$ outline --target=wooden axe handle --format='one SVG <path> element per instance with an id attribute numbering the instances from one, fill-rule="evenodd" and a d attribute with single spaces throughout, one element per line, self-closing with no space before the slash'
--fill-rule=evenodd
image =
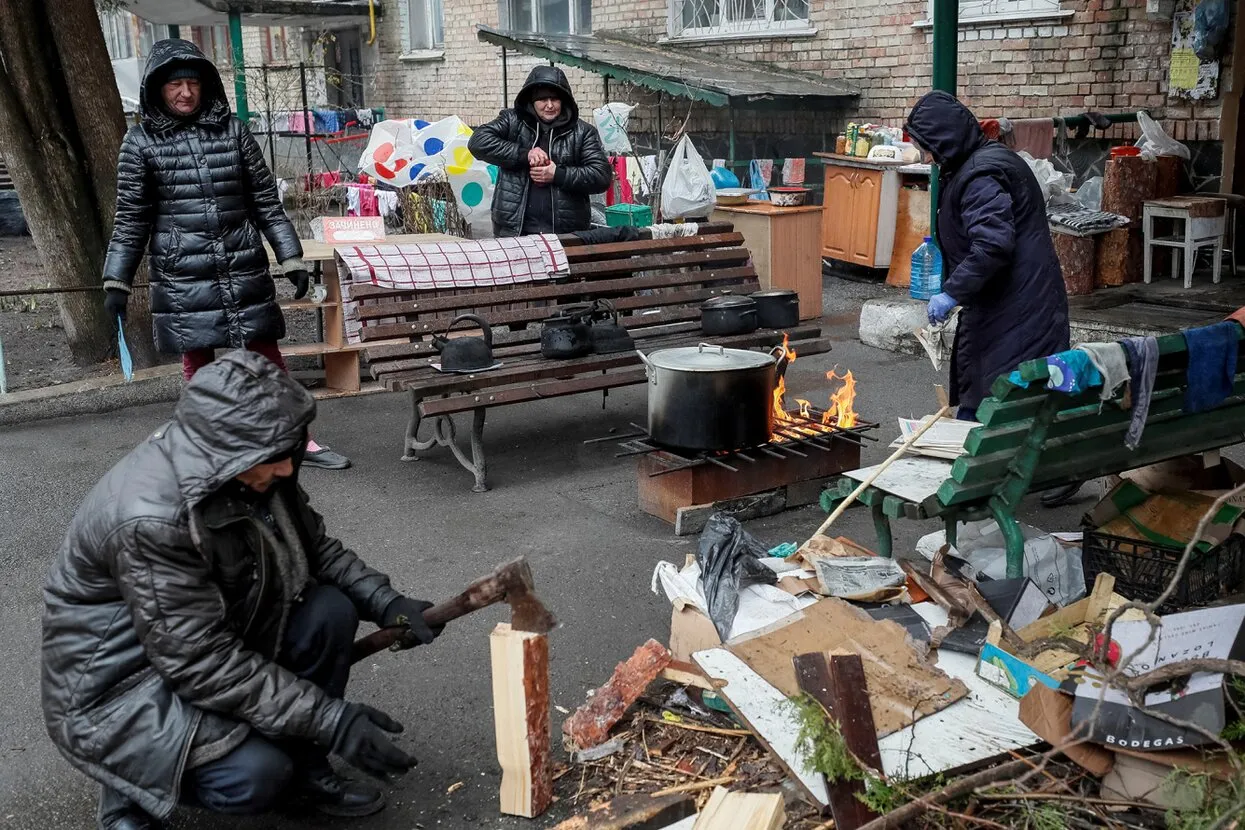
<path id="1" fill-rule="evenodd" d="M 501 601 L 505 598 L 505 590 L 497 576 L 488 576 L 474 583 L 456 597 L 423 611 L 424 621 L 431 627 L 439 627 L 453 620 Z M 356 663 L 382 650 L 393 647 L 403 640 L 408 631 L 407 626 L 392 626 L 379 629 L 355 641 L 352 647 L 351 663 Z"/>

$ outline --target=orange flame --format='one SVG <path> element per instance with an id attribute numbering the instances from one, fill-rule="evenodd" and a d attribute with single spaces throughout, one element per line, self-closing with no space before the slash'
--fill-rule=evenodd
<path id="1" fill-rule="evenodd" d="M 785 379 L 780 375 L 773 393 L 772 407 L 775 423 L 785 423 L 793 420 L 786 410 L 785 405 Z M 785 353 L 788 365 L 794 362 L 797 356 L 795 351 L 790 348 L 788 334 L 784 332 L 782 347 Z M 775 436 L 775 440 L 783 440 L 781 436 Z"/>
<path id="2" fill-rule="evenodd" d="M 825 375 L 829 381 L 842 380 L 842 385 L 830 397 L 830 405 L 822 419 L 823 424 L 834 424 L 843 428 L 850 428 L 856 426 L 859 417 L 854 409 L 855 390 L 856 384 L 852 372 L 848 371 L 841 377 L 832 369 Z"/>

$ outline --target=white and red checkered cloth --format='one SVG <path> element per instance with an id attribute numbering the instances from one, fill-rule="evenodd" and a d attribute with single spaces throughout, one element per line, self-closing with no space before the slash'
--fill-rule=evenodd
<path id="1" fill-rule="evenodd" d="M 555 235 L 544 234 L 506 238 L 413 244 L 379 244 L 337 248 L 337 253 L 345 265 L 347 273 L 341 273 L 343 308 L 348 343 L 360 343 L 361 323 L 358 318 L 358 302 L 351 298 L 351 286 L 366 284 L 398 289 L 427 290 L 496 287 L 544 281 L 569 272 L 568 261 L 562 245 Z"/>

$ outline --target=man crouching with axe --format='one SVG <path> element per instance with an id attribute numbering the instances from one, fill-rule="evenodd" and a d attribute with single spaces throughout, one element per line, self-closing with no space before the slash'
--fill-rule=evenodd
<path id="1" fill-rule="evenodd" d="M 296 480 L 316 404 L 307 392 L 265 357 L 237 350 L 199 371 L 184 391 L 173 418 L 113 467 L 92 489 L 73 519 L 44 592 L 42 696 L 46 725 L 54 743 L 71 764 L 103 784 L 97 823 L 104 830 L 147 830 L 184 802 L 228 814 L 252 814 L 298 800 L 335 817 L 371 815 L 385 806 L 381 789 L 336 775 L 329 754 L 380 779 L 405 774 L 417 761 L 392 742 L 403 725 L 370 706 L 343 700 L 351 662 L 389 643 L 401 648 L 433 641 L 446 621 L 488 603 L 510 599 L 494 577 L 490 596 L 460 597 L 443 607 L 405 597 L 331 535 Z M 361 618 L 386 627 L 351 651 Z"/>

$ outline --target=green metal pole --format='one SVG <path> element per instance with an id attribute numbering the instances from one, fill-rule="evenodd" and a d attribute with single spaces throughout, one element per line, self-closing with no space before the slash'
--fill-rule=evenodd
<path id="1" fill-rule="evenodd" d="M 932 85 L 933 89 L 947 92 L 952 95 L 956 95 L 958 35 L 958 0 L 933 0 L 933 26 L 932 30 L 933 50 L 933 60 Z M 939 168 L 935 165 L 931 168 L 930 189 L 931 210 L 930 225 L 931 235 L 936 237 L 936 228 L 939 187 Z"/>
<path id="2" fill-rule="evenodd" d="M 247 101 L 247 87 L 245 74 L 241 19 L 239 11 L 231 10 L 228 15 L 229 31 L 232 50 L 232 56 L 236 102 L 236 113 L 238 118 L 245 123 L 249 121 L 249 109 Z"/>
<path id="3" fill-rule="evenodd" d="M 175 24 L 170 24 L 168 27 L 168 36 L 171 38 L 180 38 L 180 29 L 179 25 Z"/>

